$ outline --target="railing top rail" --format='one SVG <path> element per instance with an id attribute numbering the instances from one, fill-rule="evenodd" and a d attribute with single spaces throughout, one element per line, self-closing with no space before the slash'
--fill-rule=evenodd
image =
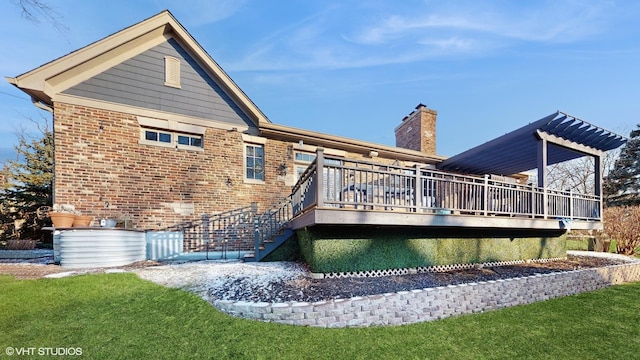
<path id="1" fill-rule="evenodd" d="M 491 175 L 479 176 L 449 172 L 423 167 L 419 169 L 421 177 L 425 178 L 442 179 L 454 182 L 466 182 L 479 184 L 487 181 L 490 186 L 512 188 L 530 191 L 542 192 L 546 189 L 530 184 L 525 184 L 488 178 Z M 379 173 L 385 175 L 397 175 L 408 176 L 415 175 L 416 167 L 411 167 L 389 164 L 384 164 L 363 160 L 341 158 L 341 157 L 325 155 L 325 159 L 338 160 L 342 163 L 325 162 L 323 167 L 328 168 L 343 169 L 372 172 Z M 591 199 L 599 199 L 599 195 L 578 193 L 574 191 L 547 188 L 545 191 L 560 195 L 578 197 L 583 197 Z M 359 167 L 359 165 L 377 167 L 379 169 Z"/>
<path id="2" fill-rule="evenodd" d="M 210 219 L 214 218 L 219 218 L 235 216 L 235 215 L 243 213 L 248 212 L 248 210 L 253 210 L 253 205 L 249 205 L 244 207 L 243 207 L 225 211 L 219 213 L 209 214 L 205 214 L 208 215 Z"/>
<path id="3" fill-rule="evenodd" d="M 292 194 L 296 192 L 305 182 L 308 178 L 312 176 L 315 169 L 317 165 L 317 161 L 318 160 L 314 159 L 305 170 L 301 175 L 297 182 L 292 188 Z M 326 168 L 326 163 L 325 166 Z"/>
<path id="4" fill-rule="evenodd" d="M 271 217 L 275 214 L 280 212 L 280 210 L 289 206 L 291 206 L 292 200 L 292 195 L 290 195 L 285 198 L 281 200 L 276 204 L 269 208 L 268 210 L 258 216 L 261 220 L 264 219 Z"/>

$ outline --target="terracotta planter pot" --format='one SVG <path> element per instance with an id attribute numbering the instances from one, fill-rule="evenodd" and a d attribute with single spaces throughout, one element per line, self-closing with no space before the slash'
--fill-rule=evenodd
<path id="1" fill-rule="evenodd" d="M 74 214 L 66 213 L 50 212 L 49 215 L 55 228 L 65 228 L 72 227 L 73 225 L 74 220 L 76 216 Z"/>
<path id="2" fill-rule="evenodd" d="M 73 222 L 73 227 L 89 227 L 93 219 L 93 216 L 88 216 L 76 215 Z"/>

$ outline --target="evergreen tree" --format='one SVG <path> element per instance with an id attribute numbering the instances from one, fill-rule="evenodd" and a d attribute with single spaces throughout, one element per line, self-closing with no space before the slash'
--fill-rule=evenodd
<path id="1" fill-rule="evenodd" d="M 41 137 L 32 139 L 23 133 L 19 134 L 19 143 L 16 147 L 17 159 L 5 163 L 2 171 L 4 179 L 0 192 L 0 198 L 2 202 L 4 225 L 8 224 L 7 220 L 14 221 L 18 220 L 19 225 L 15 232 L 5 228 L 3 237 L 17 237 L 23 239 L 45 240 L 49 238 L 49 232 L 42 232 L 41 228 L 49 224 L 47 218 L 38 212 L 39 208 L 52 205 L 53 153 L 53 133 L 48 129 L 41 129 Z"/>
<path id="2" fill-rule="evenodd" d="M 616 161 L 614 167 L 605 179 L 603 186 L 603 191 L 608 206 L 631 205 L 640 205 L 640 124 L 637 129 L 631 131 L 629 139 L 623 148 L 618 159 Z"/>

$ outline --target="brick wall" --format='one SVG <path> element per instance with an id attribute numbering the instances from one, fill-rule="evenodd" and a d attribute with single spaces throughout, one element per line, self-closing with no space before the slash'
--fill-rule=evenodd
<path id="1" fill-rule="evenodd" d="M 295 166 L 291 151 L 292 143 L 269 138 L 265 145 L 265 184 L 251 184 L 244 181 L 244 144 L 241 132 L 209 128 L 204 135 L 204 152 L 140 144 L 140 128 L 135 115 L 55 102 L 54 113 L 55 159 L 54 202 L 72 204 L 84 214 L 99 217 L 121 218 L 125 215 L 131 218 L 133 227 L 139 229 L 163 229 L 187 221 L 198 219 L 204 214 L 214 214 L 258 203 L 258 211 L 264 211 L 290 194 L 294 182 Z M 347 153 L 348 158 L 365 159 L 367 154 Z M 393 159 L 376 158 L 375 162 L 392 163 Z M 286 175 L 279 173 L 280 164 L 286 164 Z"/>
<path id="2" fill-rule="evenodd" d="M 420 151 L 426 154 L 432 155 L 436 155 L 436 122 L 437 112 L 426 107 L 420 104 L 413 113 L 407 116 L 395 130 L 396 142 L 397 147 Z"/>
<path id="3" fill-rule="evenodd" d="M 55 178 L 54 182 L 55 202 L 72 204 L 85 215 L 119 217 L 125 214 L 132 218 L 133 227 L 141 229 L 160 229 L 186 221 L 199 218 L 202 213 L 215 213 L 258 203 L 259 210 L 265 210 L 290 193 L 290 186 L 286 186 L 283 178 L 276 173 L 279 163 L 288 162 L 286 155 L 286 143 L 270 139 L 265 146 L 265 184 L 249 184 L 244 182 L 244 143 L 240 132 L 208 128 L 204 136 L 204 151 L 194 151 L 139 144 L 140 129 L 135 115 L 83 107 L 56 102 L 54 115 L 55 149 Z"/>
<path id="4" fill-rule="evenodd" d="M 322 327 L 341 327 L 387 325 L 397 325 L 428 321 L 459 315 L 482 312 L 541 301 L 600 289 L 612 285 L 640 280 L 640 262 L 636 262 L 602 268 L 587 269 L 501 280 L 464 284 L 399 292 L 310 303 L 295 302 L 283 303 L 265 303 L 237 302 L 226 300 L 215 301 L 214 305 L 225 313 L 238 317 L 289 324 Z"/>

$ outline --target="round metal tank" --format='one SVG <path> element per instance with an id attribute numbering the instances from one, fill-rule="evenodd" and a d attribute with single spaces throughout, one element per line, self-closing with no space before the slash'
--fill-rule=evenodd
<path id="1" fill-rule="evenodd" d="M 62 267 L 75 268 L 121 266 L 146 259 L 146 243 L 144 231 L 121 229 L 96 228 L 92 229 L 62 230 L 59 235 L 60 257 L 60 263 Z"/>

